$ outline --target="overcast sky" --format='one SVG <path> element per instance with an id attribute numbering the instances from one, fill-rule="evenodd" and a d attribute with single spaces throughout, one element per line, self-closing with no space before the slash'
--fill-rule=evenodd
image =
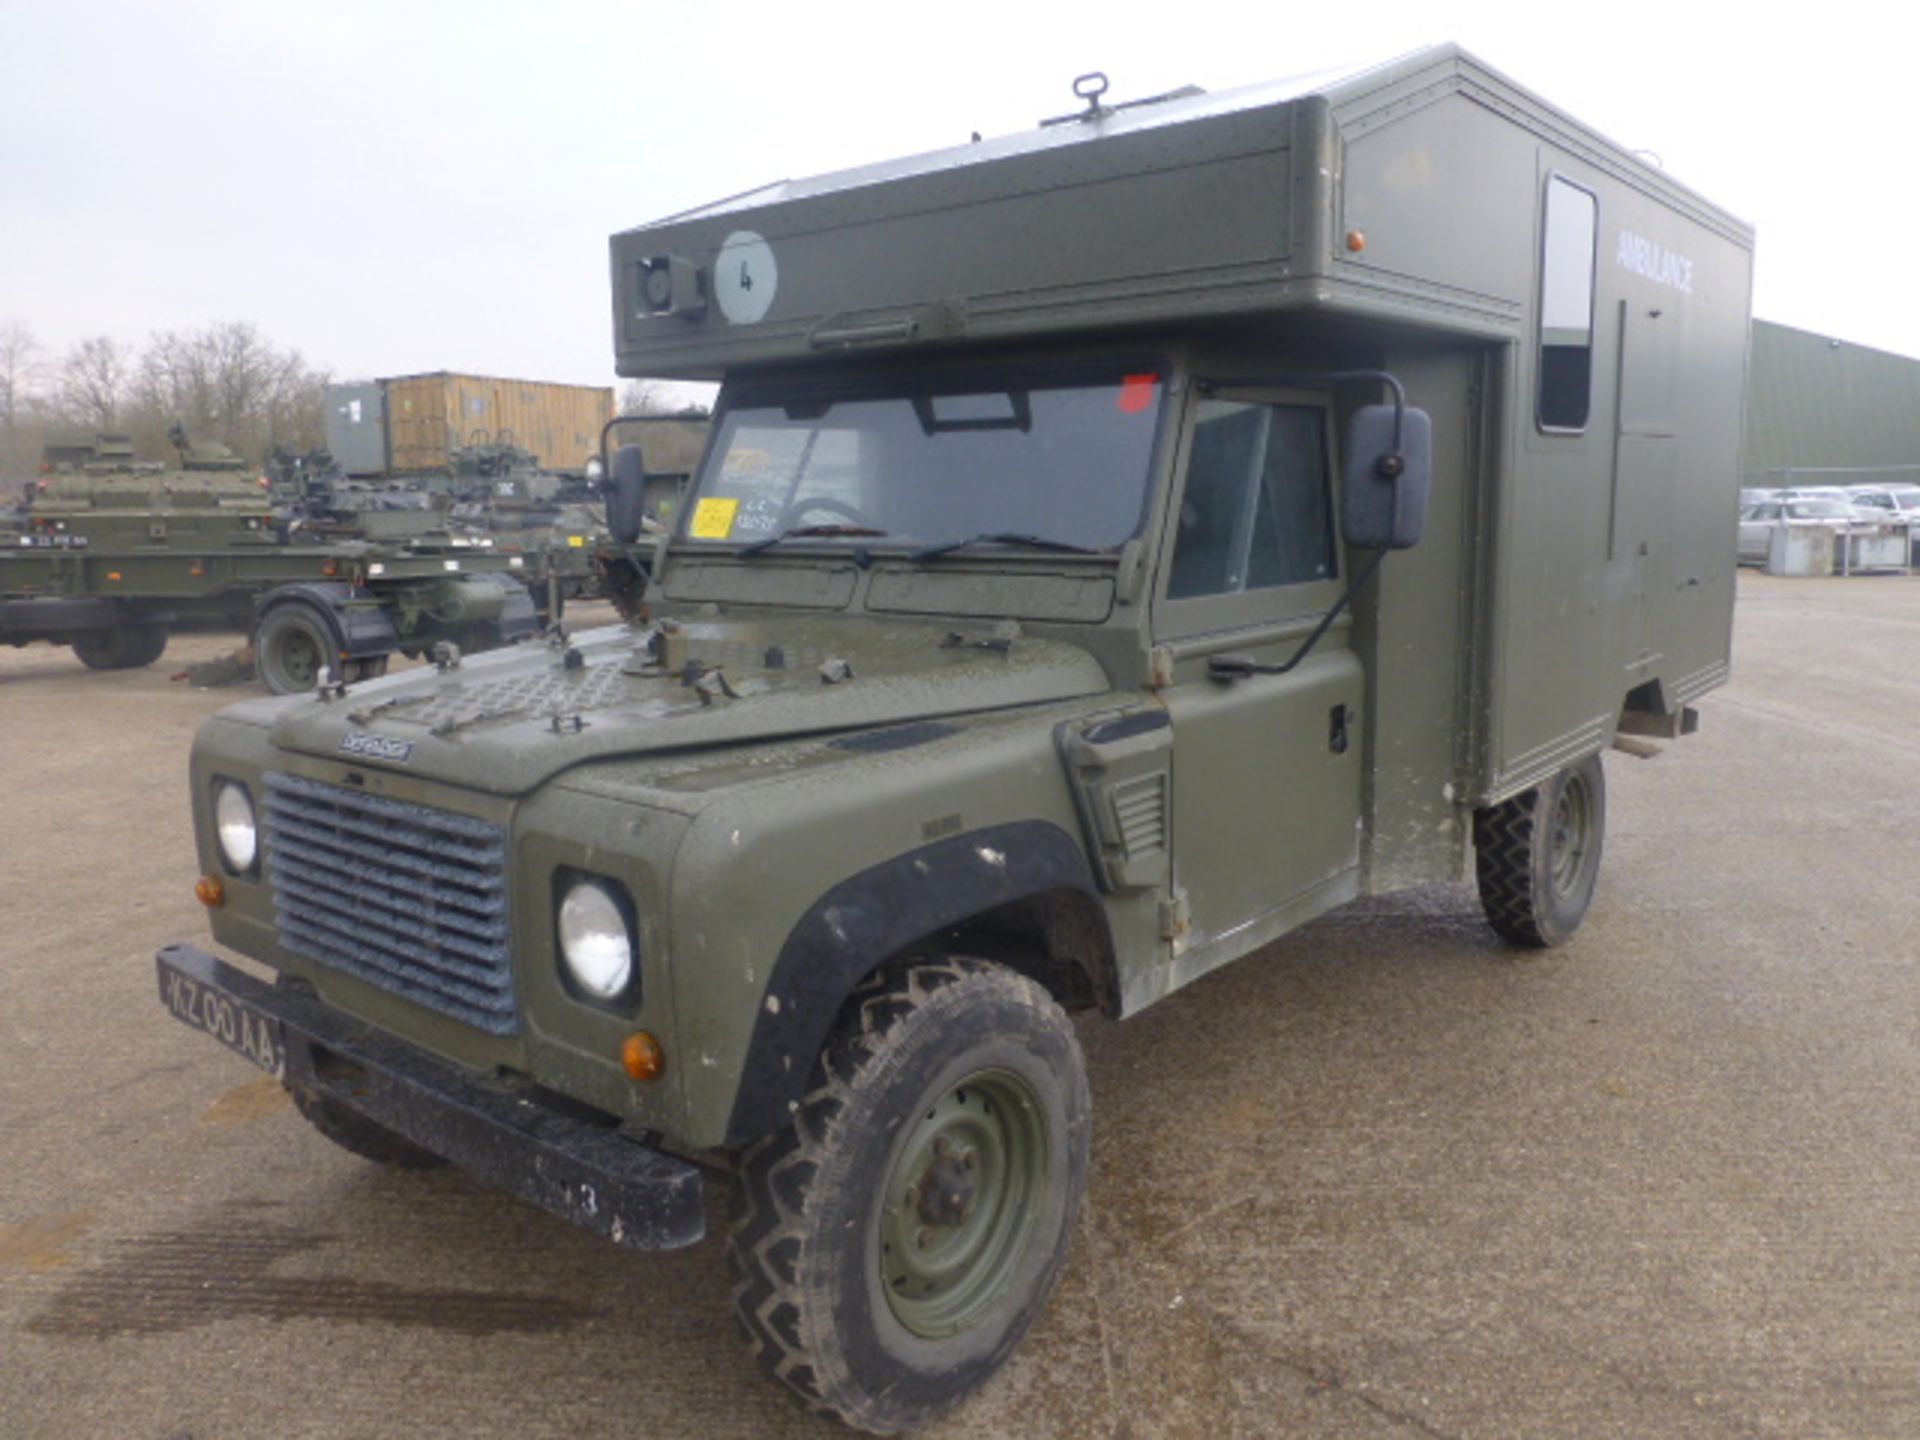
<path id="1" fill-rule="evenodd" d="M 1071 77 L 1098 68 L 1112 77 L 1111 102 L 1192 83 L 1216 89 L 1388 56 L 1449 38 L 1624 145 L 1655 152 L 1669 173 L 1759 227 L 1756 315 L 1920 357 L 1920 299 L 1910 278 L 1920 204 L 1914 173 L 1910 43 L 1919 27 L 1900 7 L 1839 2 L 1795 12 L 1663 4 L 1133 4 L 699 4 L 364 0 L 0 0 L 0 321 L 24 320 L 51 352 L 100 332 L 139 345 L 154 331 L 239 319 L 343 378 L 443 369 L 591 383 L 612 379 L 606 240 L 609 233 L 758 185 L 1010 132 L 1072 109 Z"/>

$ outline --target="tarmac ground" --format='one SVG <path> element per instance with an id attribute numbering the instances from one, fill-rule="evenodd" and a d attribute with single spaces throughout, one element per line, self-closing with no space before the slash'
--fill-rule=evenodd
<path id="1" fill-rule="evenodd" d="M 1056 1301 L 999 1377 L 929 1435 L 939 1436 L 1375 1440 L 1913 1437 L 1920 1424 L 1920 579 L 1796 580 L 1742 575 L 1732 683 L 1702 701 L 1702 731 L 1649 761 L 1609 754 L 1606 856 L 1594 909 L 1570 945 L 1539 955 L 1505 948 L 1484 925 L 1470 885 L 1423 890 L 1336 913 L 1124 1022 L 1082 1021 L 1095 1101 L 1094 1175 L 1073 1258 Z M 46 645 L 0 653 L 0 1437 L 272 1438 L 840 1435 L 757 1375 L 737 1340 L 726 1297 L 717 1194 L 707 1241 L 682 1253 L 631 1255 L 453 1172 L 384 1171 L 338 1150 L 301 1122 L 274 1081 L 168 1017 L 157 1001 L 152 952 L 172 939 L 206 940 L 187 819 L 186 753 L 198 720 L 244 691 L 195 689 L 168 674 L 233 648 L 235 636 L 185 635 L 149 670 L 95 674 Z"/>

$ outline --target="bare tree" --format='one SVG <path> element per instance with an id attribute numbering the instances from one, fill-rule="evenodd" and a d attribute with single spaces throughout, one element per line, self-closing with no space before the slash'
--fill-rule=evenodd
<path id="1" fill-rule="evenodd" d="M 113 430 L 119 415 L 128 379 L 129 365 L 124 347 L 107 335 L 82 340 L 67 353 L 61 368 L 57 389 L 60 408 L 72 422 L 101 431 Z"/>
<path id="2" fill-rule="evenodd" d="M 38 357 L 41 348 L 31 329 L 15 317 L 0 326 L 0 422 L 10 435 L 19 420 L 28 396 L 39 379 Z"/>
<path id="3" fill-rule="evenodd" d="M 22 426 L 28 404 L 35 394 L 41 379 L 40 345 L 30 328 L 21 320 L 14 318 L 0 325 L 0 475 L 22 474 L 27 468 L 29 445 Z"/>
<path id="4" fill-rule="evenodd" d="M 618 413 L 622 415 L 703 415 L 711 412 L 712 386 L 650 380 L 629 380 L 621 386 L 618 396 Z"/>
<path id="5" fill-rule="evenodd" d="M 195 440 L 222 442 L 243 454 L 260 458 L 277 445 L 300 450 L 319 446 L 324 440 L 323 398 L 328 375 L 310 369 L 297 351 L 278 352 L 249 322 L 223 322 L 200 331 L 156 333 L 144 351 L 132 389 L 133 426 L 138 444 L 151 446 L 176 419 Z"/>

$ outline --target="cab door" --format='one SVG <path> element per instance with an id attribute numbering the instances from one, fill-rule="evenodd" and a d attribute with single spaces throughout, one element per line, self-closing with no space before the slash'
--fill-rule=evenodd
<path id="1" fill-rule="evenodd" d="M 1231 958 L 1355 893 L 1360 839 L 1364 671 L 1350 644 L 1344 614 L 1301 662 L 1285 674 L 1214 678 L 1209 658 L 1230 654 L 1282 665 L 1337 601 L 1344 587 L 1332 479 L 1332 413 L 1323 398 L 1299 391 L 1200 392 L 1190 404 L 1179 486 L 1165 532 L 1153 613 L 1155 644 L 1173 682 L 1163 690 L 1173 731 L 1172 842 L 1176 912 L 1184 907 L 1185 928 L 1173 948 L 1195 952 L 1196 971 Z"/>

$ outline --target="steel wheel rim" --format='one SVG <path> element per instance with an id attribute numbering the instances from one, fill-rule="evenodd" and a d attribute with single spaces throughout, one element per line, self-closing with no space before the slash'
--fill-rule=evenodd
<path id="1" fill-rule="evenodd" d="M 274 655 L 275 667 L 293 690 L 307 689 L 317 684 L 319 671 L 323 664 L 323 650 L 318 640 L 303 626 L 295 625 L 279 638 Z"/>
<path id="2" fill-rule="evenodd" d="M 1556 894 L 1565 897 L 1576 891 L 1586 866 L 1592 823 L 1592 796 L 1584 776 L 1572 776 L 1562 788 L 1557 800 L 1552 821 L 1551 877 Z"/>
<path id="3" fill-rule="evenodd" d="M 893 1316 L 912 1333 L 933 1340 L 969 1329 L 999 1299 L 1027 1251 L 1038 1221 L 1048 1173 L 1049 1127 L 1037 1093 L 1027 1081 L 1009 1071 L 995 1069 L 971 1074 L 922 1109 L 889 1172 L 876 1238 L 881 1285 Z"/>

